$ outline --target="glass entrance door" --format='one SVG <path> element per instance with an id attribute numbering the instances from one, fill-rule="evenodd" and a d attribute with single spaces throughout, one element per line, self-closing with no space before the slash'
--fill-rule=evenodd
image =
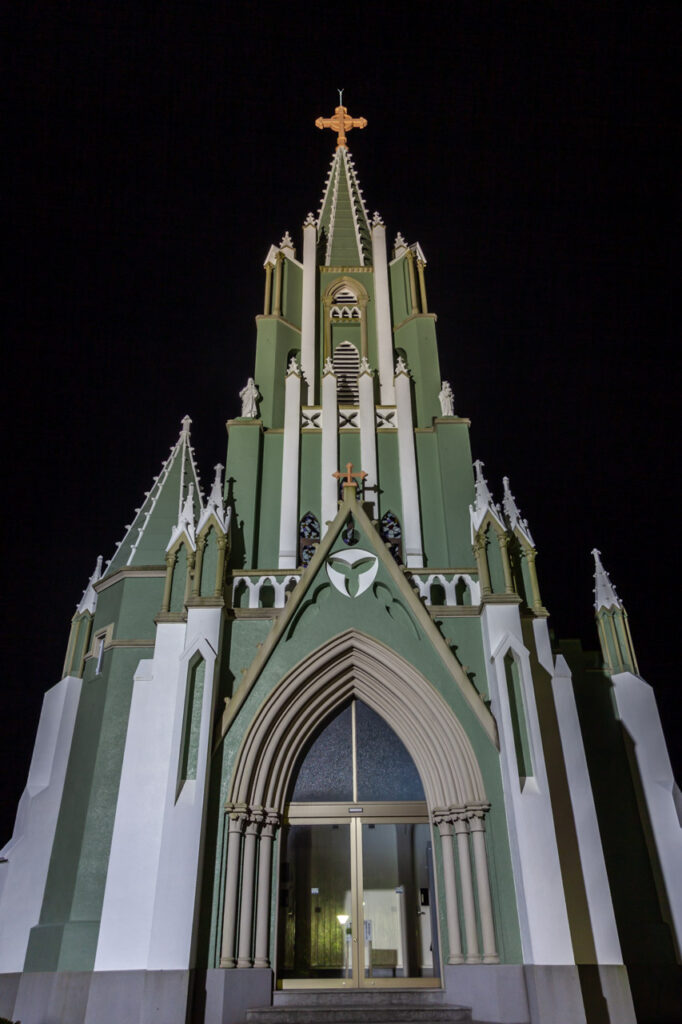
<path id="1" fill-rule="evenodd" d="M 376 987 L 439 985 L 439 965 L 429 823 L 422 821 L 391 822 L 374 814 L 369 821 L 363 817 L 319 823 L 290 820 L 283 833 L 278 936 L 278 981 L 281 987 Z"/>

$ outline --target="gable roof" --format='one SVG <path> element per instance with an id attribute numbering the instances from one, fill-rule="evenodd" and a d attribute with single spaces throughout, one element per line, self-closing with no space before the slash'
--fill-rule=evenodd
<path id="1" fill-rule="evenodd" d="M 279 643 L 284 637 L 300 611 L 305 598 L 336 543 L 350 514 L 369 543 L 402 600 L 416 621 L 422 636 L 429 641 L 455 683 L 458 689 L 493 744 L 498 745 L 497 727 L 493 716 L 433 621 L 430 614 L 395 561 L 355 495 L 355 486 L 346 486 L 338 512 L 297 585 L 291 593 L 288 601 L 244 675 L 222 717 L 218 742 L 223 739 Z"/>

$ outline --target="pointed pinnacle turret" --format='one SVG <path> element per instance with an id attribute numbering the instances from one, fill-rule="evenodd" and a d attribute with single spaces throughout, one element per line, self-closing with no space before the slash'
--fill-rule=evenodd
<path id="1" fill-rule="evenodd" d="M 594 548 L 591 553 L 594 557 L 595 565 L 594 579 L 595 583 L 594 592 L 595 599 L 594 603 L 595 611 L 599 611 L 602 608 L 610 608 L 615 607 L 621 609 L 623 608 L 622 603 L 618 597 L 614 586 L 611 582 L 608 572 L 605 570 L 601 561 L 601 553 L 598 549 Z"/>
<path id="2" fill-rule="evenodd" d="M 191 482 L 188 488 L 187 495 L 181 509 L 177 523 L 173 529 L 166 550 L 170 550 L 183 533 L 188 537 L 193 547 L 196 547 L 194 508 L 194 486 Z"/>
<path id="3" fill-rule="evenodd" d="M 484 464 L 481 460 L 476 460 L 473 464 L 475 472 L 475 499 L 474 504 L 470 506 L 470 511 L 472 534 L 476 534 L 480 527 L 486 515 L 490 513 L 500 526 L 504 527 L 498 506 L 494 502 L 486 480 L 482 472 Z"/>
<path id="4" fill-rule="evenodd" d="M 347 149 L 343 147 L 334 154 L 324 190 L 317 221 L 318 231 L 318 241 L 324 248 L 324 262 L 326 266 L 369 266 L 372 261 L 371 233 L 368 214 L 353 162 Z"/>
<path id="5" fill-rule="evenodd" d="M 77 613 L 82 613 L 87 611 L 94 615 L 97 601 L 97 594 L 94 588 L 94 584 L 101 578 L 102 574 L 103 555 L 98 556 L 95 568 L 84 591 L 80 601 L 77 606 Z"/>
<path id="6" fill-rule="evenodd" d="M 518 508 L 514 497 L 510 489 L 509 483 L 509 479 L 506 475 L 503 479 L 504 494 L 503 499 L 503 508 L 512 533 L 518 529 L 532 547 L 535 547 L 533 539 L 526 519 L 522 517 Z"/>
<path id="7" fill-rule="evenodd" d="M 197 524 L 196 531 L 199 535 L 207 522 L 213 515 L 225 534 L 227 532 L 230 520 L 231 509 L 225 511 L 223 499 L 223 488 L 222 477 L 223 465 L 219 463 L 214 467 L 215 474 L 210 494 Z"/>

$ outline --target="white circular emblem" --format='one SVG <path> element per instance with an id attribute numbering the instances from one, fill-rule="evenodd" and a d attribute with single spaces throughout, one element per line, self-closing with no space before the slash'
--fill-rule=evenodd
<path id="1" fill-rule="evenodd" d="M 327 574 L 333 586 L 343 595 L 351 598 L 355 598 L 367 590 L 375 578 L 378 570 L 378 556 L 360 548 L 347 551 L 338 551 L 331 554 L 326 563 Z"/>

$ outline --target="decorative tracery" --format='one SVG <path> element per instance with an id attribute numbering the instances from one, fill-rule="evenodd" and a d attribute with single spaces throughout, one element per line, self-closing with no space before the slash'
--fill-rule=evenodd
<path id="1" fill-rule="evenodd" d="M 300 520 L 299 529 L 299 564 L 305 567 L 309 564 L 314 554 L 316 546 L 320 539 L 320 525 L 318 519 L 312 512 L 308 511 Z"/>
<path id="2" fill-rule="evenodd" d="M 402 564 L 403 560 L 402 547 L 402 530 L 400 522 L 398 518 L 393 512 L 389 510 L 383 516 L 380 523 L 380 533 L 382 538 L 387 545 L 391 554 L 398 564 Z"/>

